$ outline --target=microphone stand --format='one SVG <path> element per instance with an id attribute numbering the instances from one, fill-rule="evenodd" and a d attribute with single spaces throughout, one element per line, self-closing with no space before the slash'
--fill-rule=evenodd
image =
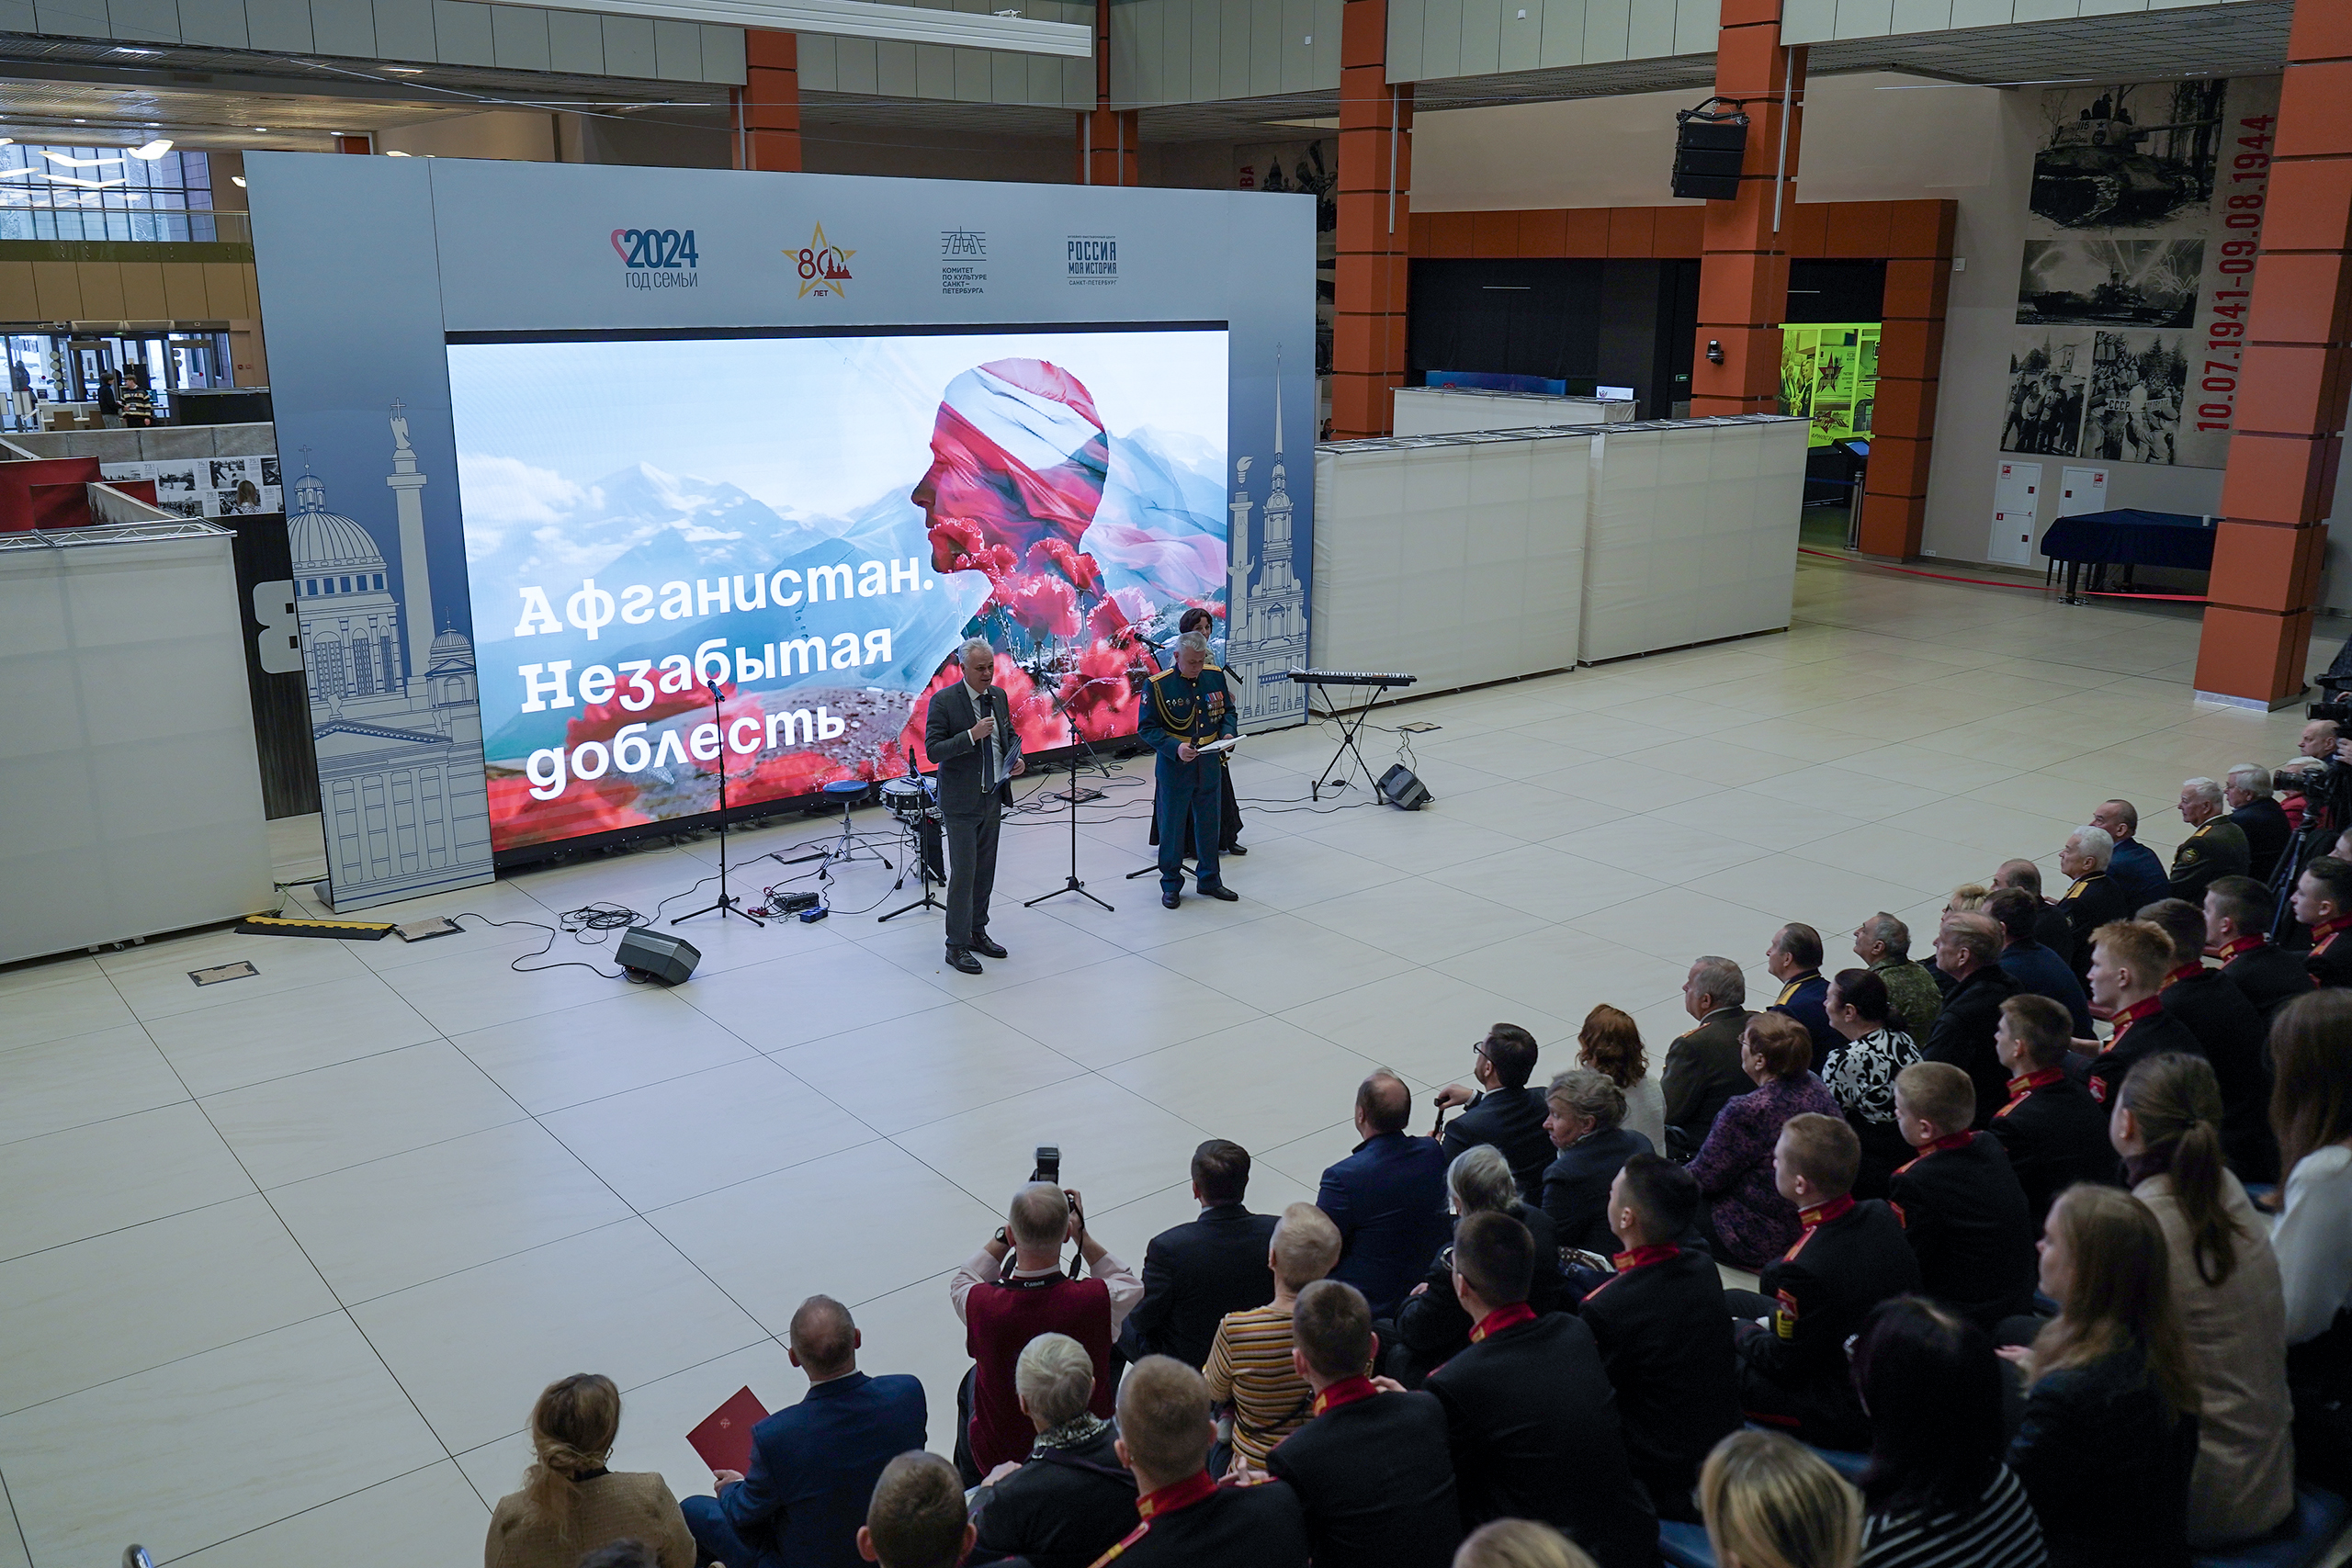
<path id="1" fill-rule="evenodd" d="M 1069 782 L 1068 793 L 1069 840 L 1069 868 L 1063 886 L 1024 903 L 1023 908 L 1034 907 L 1053 897 L 1074 892 L 1088 898 L 1108 912 L 1116 912 L 1113 905 L 1086 890 L 1085 884 L 1077 876 L 1078 827 L 1077 812 L 1081 793 L 1079 778 L 1080 750 L 1089 750 L 1081 738 L 1068 756 Z M 1098 677 L 1081 683 L 1053 711 L 1057 715 L 1065 715 L 1079 694 L 1091 685 L 1110 678 Z"/>
<path id="2" fill-rule="evenodd" d="M 673 926 L 715 910 L 724 917 L 730 915 L 744 919 L 763 929 L 766 922 L 741 906 L 729 891 L 727 849 L 729 826 L 727 788 L 728 770 L 720 692 L 714 679 L 705 681 L 713 696 L 715 724 L 721 728 L 718 772 L 719 794 L 718 838 L 719 843 L 719 893 L 714 904 L 672 919 Z"/>

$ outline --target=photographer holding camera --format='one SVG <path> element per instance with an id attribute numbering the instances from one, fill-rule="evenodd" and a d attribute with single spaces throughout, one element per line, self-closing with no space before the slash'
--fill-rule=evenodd
<path id="1" fill-rule="evenodd" d="M 1023 1461 L 1030 1451 L 1035 1431 L 1019 1405 L 1015 1370 L 1021 1353 L 1039 1334 L 1062 1333 L 1084 1347 L 1093 1366 L 1094 1385 L 1090 1408 L 1100 1418 L 1113 1415 L 1115 1388 L 1109 1356 L 1122 1322 L 1144 1294 L 1140 1280 L 1086 1231 L 1080 1194 L 1058 1186 L 1058 1152 L 1041 1149 L 1036 1177 L 1014 1195 L 1007 1222 L 951 1279 L 951 1302 L 967 1328 L 967 1346 L 975 1364 L 960 1389 L 956 1461 L 968 1488 L 1002 1462 Z M 1091 1277 L 1079 1279 L 1076 1261 L 1065 1274 L 1060 1247 L 1074 1239 Z"/>

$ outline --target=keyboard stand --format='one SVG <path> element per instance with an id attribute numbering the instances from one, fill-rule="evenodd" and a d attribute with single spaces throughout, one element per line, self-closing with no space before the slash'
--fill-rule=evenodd
<path id="1" fill-rule="evenodd" d="M 1314 713 L 1310 693 L 1309 716 L 1334 720 L 1340 725 L 1341 737 L 1339 747 L 1321 774 L 1310 786 L 1312 799 L 1319 802 L 1319 791 L 1328 784 L 1335 790 L 1345 787 L 1348 782 L 1343 773 L 1335 783 L 1329 778 L 1346 755 L 1352 754 L 1358 766 L 1363 769 L 1367 787 L 1373 784 L 1374 776 L 1359 748 L 1358 738 L 1371 713 L 1387 688 L 1375 686 L 1369 700 L 1351 717 L 1336 709 L 1329 709 L 1319 715 Z"/>

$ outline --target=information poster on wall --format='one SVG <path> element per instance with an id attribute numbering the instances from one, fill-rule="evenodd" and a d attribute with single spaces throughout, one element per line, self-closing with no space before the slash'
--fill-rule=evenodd
<path id="1" fill-rule="evenodd" d="M 1872 427 L 1882 328 L 1879 322 L 1860 323 L 1783 323 L 1781 413 L 1808 419 L 1808 446 L 1823 447 L 1838 440 L 1868 434 Z"/>
<path id="2" fill-rule="evenodd" d="M 2279 80 L 2267 77 L 2096 85 L 2051 91 L 2043 96 L 2043 138 L 2035 156 L 2001 449 L 2125 463 L 2223 468 L 2238 399 L 2247 302 L 2267 197 Z"/>
<path id="3" fill-rule="evenodd" d="M 101 464 L 102 479 L 154 480 L 158 507 L 188 517 L 232 517 L 283 511 L 280 464 L 276 454 L 223 457 L 192 457 Z"/>

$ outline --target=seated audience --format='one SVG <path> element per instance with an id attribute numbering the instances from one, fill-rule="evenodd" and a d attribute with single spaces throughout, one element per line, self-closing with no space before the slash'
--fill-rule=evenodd
<path id="1" fill-rule="evenodd" d="M 957 1568 L 972 1547 L 976 1530 L 969 1521 L 964 1491 L 951 1463 L 925 1451 L 904 1451 L 888 1463 L 872 1492 L 864 1524 L 855 1534 L 857 1556 L 886 1568 Z"/>
<path id="2" fill-rule="evenodd" d="M 1544 1130 L 1544 1095 L 1529 1083 L 1539 1056 L 1534 1036 L 1517 1025 L 1498 1022 L 1474 1049 L 1476 1092 L 1460 1084 L 1448 1085 L 1436 1098 L 1441 1111 L 1463 1105 L 1469 1108 L 1443 1129 L 1442 1147 L 1449 1164 L 1470 1147 L 1489 1144 L 1503 1152 L 1527 1201 L 1540 1201 L 1543 1175 L 1553 1156 L 1553 1145 Z"/>
<path id="3" fill-rule="evenodd" d="M 2060 959 L 2074 969 L 2073 931 L 2064 908 L 2045 897 L 2040 865 L 2031 859 L 2013 859 L 2003 863 L 1993 877 L 1993 889 L 2015 888 L 2028 893 L 2033 899 L 2037 912 L 2033 931 L 2034 940 L 2059 955 Z"/>
<path id="4" fill-rule="evenodd" d="M 2179 815 L 2191 829 L 2175 851 L 2167 879 L 2170 897 L 2200 904 L 2205 889 L 2219 876 L 2247 874 L 2251 862 L 2250 845 L 2241 826 L 2225 811 L 2223 784 L 2209 777 L 2195 777 L 2182 784 L 2178 804 Z"/>
<path id="5" fill-rule="evenodd" d="M 2298 879 L 2291 901 L 2292 916 L 2311 930 L 2314 943 L 2303 959 L 2315 985 L 2322 987 L 2352 987 L 2352 941 L 2344 940 L 2346 931 L 2352 928 L 2352 861 L 2324 854 L 2306 863 Z"/>
<path id="6" fill-rule="evenodd" d="M 1470 1346 L 1430 1375 L 1427 1386 L 1446 1409 L 1451 1453 L 1465 1529 L 1504 1517 L 1538 1519 L 1560 1527 L 1604 1568 L 1654 1568 L 1657 1558 L 1657 1519 L 1627 1465 L 1613 1395 L 1589 1327 L 1574 1314 L 1537 1314 L 1526 1300 L 1533 1265 L 1532 1239 L 1525 1226 L 1502 1214 L 1481 1213 L 1462 1221 L 1454 1243 L 1454 1290 L 1476 1323 Z"/>
<path id="7" fill-rule="evenodd" d="M 2301 953 L 2279 948 L 2269 941 L 2268 932 L 2276 904 L 2268 887 L 2250 877 L 2222 877 L 2208 887 L 2204 901 L 2208 950 L 2222 959 L 2222 970 L 2254 1004 L 2267 1024 L 2285 1001 L 2310 992 L 2313 983 Z"/>
<path id="8" fill-rule="evenodd" d="M 1868 970 L 1846 970 L 1832 984 L 1826 1010 L 1833 1026 L 1849 1043 L 1832 1056 L 1821 1076 L 1860 1139 L 1863 1163 L 1854 1190 L 1864 1197 L 1883 1197 L 1893 1168 L 1911 1157 L 1894 1123 L 1893 1087 L 1895 1075 L 1920 1056 L 1913 1036 L 1894 1025 L 1889 1015 L 1891 999 L 1881 976 Z"/>
<path id="9" fill-rule="evenodd" d="M 2294 1467 L 2286 1374 L 2285 1310 L 2279 1272 L 2264 1224 L 2223 1160 L 2221 1093 L 2209 1061 L 2167 1054 L 2141 1060 L 2125 1077 L 2110 1124 L 2113 1145 L 2124 1160 L 2132 1195 L 2154 1214 L 2166 1242 L 2172 1301 L 2199 1396 L 2199 1449 L 2191 1478 L 2188 1521 L 2188 1544 L 2200 1551 L 2244 1542 L 2277 1528 L 2294 1506 Z"/>
<path id="10" fill-rule="evenodd" d="M 1389 1315 L 1430 1254 L 1442 1244 L 1446 1229 L 1444 1174 L 1449 1160 L 1438 1142 L 1408 1136 L 1405 1130 L 1410 1112 L 1409 1090 L 1392 1072 L 1379 1068 L 1362 1081 L 1356 1097 L 1354 1121 L 1361 1141 L 1349 1156 L 1324 1170 L 1316 1202 L 1337 1226 L 1342 1248 L 1340 1263 L 1330 1275 L 1362 1290 L 1378 1315 Z"/>
<path id="11" fill-rule="evenodd" d="M 681 1506 L 703 1562 L 741 1568 L 776 1563 L 852 1564 L 857 1529 L 878 1476 L 893 1456 L 924 1445 L 928 1407 L 921 1381 L 910 1375 L 869 1376 L 855 1366 L 862 1337 L 847 1308 L 828 1296 L 808 1297 L 792 1315 L 787 1357 L 809 1380 L 805 1397 L 755 1424 L 749 1472 L 718 1472 L 715 1497 L 688 1496 Z"/>
<path id="12" fill-rule="evenodd" d="M 1990 1331 L 2001 1319 L 2030 1311 L 2035 1281 L 2034 1228 L 2027 1199 L 1999 1140 L 1990 1133 L 1969 1130 L 1975 1118 L 1974 1089 L 1965 1074 L 1945 1063 L 1921 1063 L 1905 1069 L 1896 1079 L 1897 1124 L 1918 1155 L 1893 1175 L 1889 1197 L 1918 1260 L 1922 1291 Z"/>
<path id="13" fill-rule="evenodd" d="M 1647 1139 L 1653 1148 L 1666 1150 L 1664 1097 L 1656 1077 L 1652 1075 L 1638 1028 L 1633 1017 L 1610 1004 L 1599 1004 L 1589 1010 L 1578 1034 L 1578 1064 L 1607 1075 L 1625 1097 L 1626 1111 L 1623 1125 Z"/>
<path id="14" fill-rule="evenodd" d="M 1609 1185 L 1628 1156 L 1654 1151 L 1647 1138 L 1623 1126 L 1625 1099 L 1613 1080 L 1593 1068 L 1577 1067 L 1555 1075 L 1547 1092 L 1547 1116 L 1543 1125 L 1556 1153 L 1544 1175 L 1541 1204 L 1554 1225 L 1558 1246 L 1605 1254 L 1612 1249 L 1605 1207 Z"/>
<path id="15" fill-rule="evenodd" d="M 1984 885 L 1966 882 L 1954 888 L 1949 897 L 1942 911 L 1944 915 L 1981 912 L 1985 899 L 1989 897 L 1991 889 Z"/>
<path id="16" fill-rule="evenodd" d="M 2270 1087 L 2266 1054 L 2267 1025 L 2256 1006 L 2222 970 L 2203 964 L 2208 929 L 2200 905 L 2169 898 L 2142 908 L 2137 918 L 2163 928 L 2172 943 L 2174 964 L 2158 994 L 2164 1012 L 2184 1024 L 2197 1038 L 2221 1088 L 2225 1110 L 2222 1134 L 2231 1166 L 2244 1180 L 2271 1184 L 2278 1177 L 2276 1148 L 2267 1125 Z"/>
<path id="17" fill-rule="evenodd" d="M 1862 922 L 1854 932 L 1852 952 L 1885 986 L 1890 1002 L 1889 1021 L 1917 1040 L 1926 1037 L 1942 1006 L 1942 990 L 1927 969 L 1908 956 L 1911 938 L 1907 925 L 1896 917 L 1882 910 Z"/>
<path id="18" fill-rule="evenodd" d="M 2066 840 L 2058 858 L 2059 870 L 2073 880 L 2058 905 L 2068 919 L 2073 943 L 2072 965 L 2087 990 L 2091 932 L 2102 925 L 2128 918 L 2138 906 L 2108 874 L 2113 841 L 2101 829 L 2086 827 L 2078 829 Z"/>
<path id="19" fill-rule="evenodd" d="M 1046 1182 L 1032 1182 L 1014 1194 L 1005 1225 L 950 1277 L 951 1303 L 967 1328 L 967 1352 L 975 1362 L 959 1393 L 957 1461 L 968 1485 L 976 1486 L 996 1465 L 1023 1459 L 1031 1448 L 1032 1427 L 1019 1410 L 1013 1371 L 1022 1350 L 1041 1333 L 1061 1332 L 1087 1348 L 1094 1369 L 1093 1413 L 1107 1416 L 1111 1410 L 1110 1351 L 1125 1316 L 1143 1294 L 1143 1285 L 1087 1231 L 1078 1195 Z M 1085 1280 L 1071 1279 L 1061 1269 L 1060 1247 L 1069 1239 L 1078 1240 L 1090 1274 Z"/>
<path id="20" fill-rule="evenodd" d="M 1523 1519 L 1498 1519 L 1477 1529 L 1465 1538 L 1453 1560 L 1451 1568 L 1594 1568 L 1590 1558 L 1551 1526 Z"/>
<path id="21" fill-rule="evenodd" d="M 1701 1199 L 1689 1171 L 1652 1153 L 1630 1158 L 1612 1183 L 1609 1202 L 1610 1221 L 1623 1249 L 1614 1256 L 1616 1270 L 1586 1296 L 1580 1309 L 1617 1397 L 1620 1426 L 1630 1467 L 1661 1518 L 1689 1521 L 1698 1518 L 1694 1492 L 1699 1466 L 1718 1440 L 1742 1425 L 1736 1354 L 1719 1269 L 1708 1255 L 1676 1245 L 1692 1225 Z"/>
<path id="22" fill-rule="evenodd" d="M 2031 1347 L 1998 1351 L 2022 1370 L 2027 1384 L 2027 1405 L 2007 1456 L 2035 1506 L 2053 1568 L 2186 1568 L 2188 1483 L 2197 1449 L 2198 1395 L 2168 1284 L 2164 1231 L 2146 1206 L 2114 1187 L 2078 1185 L 2059 1195 L 2041 1242 L 2040 1287 L 2062 1310 L 2041 1329 Z"/>
<path id="23" fill-rule="evenodd" d="M 2085 988 L 2064 959 L 2034 938 L 2039 914 L 2036 898 L 2020 888 L 2001 888 L 1988 897 L 1984 912 L 1999 925 L 2003 945 L 1997 962 L 2015 983 L 2017 994 L 2042 995 L 2058 1001 L 2069 1010 L 2075 1033 L 2087 1038 L 2094 1032 Z"/>
<path id="24" fill-rule="evenodd" d="M 1250 1171 L 1250 1156 L 1241 1145 L 1224 1139 L 1210 1139 L 1197 1146 L 1191 1162 L 1192 1192 L 1201 1210 L 1197 1218 L 1162 1232 L 1148 1243 L 1141 1274 L 1144 1296 L 1127 1316 L 1119 1344 L 1129 1361 L 1148 1354 L 1165 1354 L 1199 1368 L 1205 1360 L 1216 1326 L 1227 1314 L 1266 1303 L 1274 1291 L 1266 1258 L 1277 1216 L 1250 1212 L 1243 1204 Z"/>
<path id="25" fill-rule="evenodd" d="M 1997 1030 L 2000 1004 L 2020 989 L 2017 982 L 1999 965 L 2003 931 L 1991 916 L 1978 913 L 1945 917 L 1935 947 L 1937 967 L 1955 981 L 1934 1031 L 1922 1044 L 1922 1060 L 1957 1066 L 1975 1082 L 1979 1105 L 1986 1120 L 2002 1099 L 2007 1077 L 1992 1042 Z"/>
<path id="26" fill-rule="evenodd" d="M 1702 1470 L 1700 1493 L 1710 1545 L 1719 1568 L 1854 1568 L 1864 1519 L 1861 1498 L 1821 1457 L 1776 1432 L 1742 1430 L 1724 1438 L 1710 1455 Z"/>
<path id="27" fill-rule="evenodd" d="M 1116 1427 L 1090 1411 L 1094 1382 L 1090 1356 L 1079 1342 L 1061 1334 L 1044 1334 L 1026 1346 L 1016 1361 L 1015 1381 L 1021 1407 L 1036 1434 L 1026 1461 L 999 1466 L 971 1500 L 978 1537 L 969 1562 L 978 1565 L 1016 1557 L 1035 1568 L 1086 1568 L 1137 1524 L 1136 1482 L 1116 1458 Z"/>
<path id="28" fill-rule="evenodd" d="M 1832 1115 L 1793 1117 L 1781 1134 L 1773 1163 L 1781 1190 L 1799 1210 L 1804 1231 L 1786 1253 L 1761 1270 L 1758 1292 L 1730 1292 L 1744 1406 L 1752 1418 L 1792 1431 L 1804 1441 L 1844 1450 L 1861 1447 L 1866 1429 L 1849 1370 L 1847 1345 L 1879 1302 L 1919 1289 L 1919 1266 L 1895 1213 L 1882 1201 L 1854 1201 L 1849 1192 L 1860 1161 L 1859 1143 L 1848 1123 Z"/>
<path id="29" fill-rule="evenodd" d="M 2275 1078 L 2272 1117 L 2285 1174 L 2283 1207 L 2271 1235 L 2284 1292 L 2289 1379 L 2295 1408 L 2295 1438 L 2303 1472 L 2310 1481 L 2341 1494 L 2352 1493 L 2352 994 L 2328 989 L 2286 1004 L 2273 1027 L 2271 1044 Z"/>
<path id="30" fill-rule="evenodd" d="M 1327 1280 L 1309 1285 L 1298 1297 L 1293 1319 L 1294 1366 L 1315 1392 L 1312 1418 L 1271 1453 L 1266 1469 L 1297 1495 L 1314 1562 L 1359 1568 L 1436 1568 L 1449 1561 L 1463 1534 L 1443 1406 L 1429 1393 L 1381 1392 L 1369 1376 L 1374 1349 L 1370 1312 L 1361 1293 L 1344 1283 Z"/>
<path id="31" fill-rule="evenodd" d="M 2135 806 L 2124 799 L 2105 800 L 2090 816 L 2090 825 L 2107 831 L 2115 845 L 2107 869 L 2132 909 L 2168 896 L 2168 875 L 2159 856 L 2136 838 L 2140 819 Z"/>
<path id="32" fill-rule="evenodd" d="M 573 1374 L 546 1387 L 530 1413 L 529 1435 L 536 1459 L 525 1474 L 523 1490 L 501 1498 L 491 1519 L 485 1551 L 486 1568 L 571 1568 L 582 1553 L 623 1539 L 650 1545 L 661 1568 L 691 1568 L 697 1562 L 695 1542 L 662 1475 L 655 1472 L 613 1472 L 605 1468 L 617 1434 L 621 1410 L 620 1393 L 612 1380 L 600 1374 Z"/>
<path id="33" fill-rule="evenodd" d="M 2005 1001 L 1996 1047 L 2010 1077 L 2007 1100 L 1994 1115 L 1987 1129 L 2000 1141 L 2027 1201 L 2029 1217 L 2036 1235 L 2056 1193 L 2077 1181 L 2113 1181 L 2117 1168 L 2107 1139 L 2107 1115 L 2098 1103 L 2064 1071 L 2072 1028 L 2064 1010 L 2046 996 L 2019 996 Z"/>
<path id="34" fill-rule="evenodd" d="M 2163 1009 L 2160 988 L 2174 966 L 2172 939 L 2161 927 L 2145 921 L 2117 921 L 2102 927 L 2093 934 L 2093 961 L 2090 973 L 2092 1004 L 2112 1021 L 2112 1032 L 2087 1069 L 2086 1086 L 2096 1100 L 2111 1111 L 2115 1091 L 2132 1066 L 2143 1057 L 2169 1050 L 2202 1055 L 2197 1036 Z"/>
<path id="35" fill-rule="evenodd" d="M 2244 874 L 2267 885 L 2291 834 L 2285 814 L 2275 797 L 2272 775 L 2267 769 L 2254 763 L 2239 763 L 2227 770 L 2223 781 L 2223 798 L 2231 818 L 2246 839 L 2250 861 Z"/>
<path id="36" fill-rule="evenodd" d="M 1767 971 L 1781 985 L 1770 1010 L 1784 1013 L 1804 1025 L 1814 1043 L 1814 1057 L 1809 1066 L 1817 1072 L 1828 1053 L 1842 1043 L 1828 1023 L 1823 1008 L 1828 984 L 1819 971 L 1825 952 L 1818 931 L 1807 925 L 1792 922 L 1777 931 L 1768 947 L 1766 957 Z"/>
<path id="37" fill-rule="evenodd" d="M 2003 1461 L 2007 1440 L 2002 1381 L 2007 1374 L 1987 1337 L 1965 1319 L 1921 1297 L 1905 1296 L 1883 1303 L 1872 1313 L 1853 1350 L 1854 1379 L 1871 1424 L 1871 1464 L 1861 1483 L 1866 1509 L 1860 1562 L 1863 1568 L 2041 1568 L 2047 1561 L 2041 1530 L 2022 1484 Z"/>
<path id="38" fill-rule="evenodd" d="M 1682 1004 L 1698 1025 L 1675 1040 L 1668 1048 L 1662 1080 L 1668 1154 L 1687 1161 L 1704 1141 L 1724 1102 L 1753 1087 L 1740 1066 L 1740 1040 L 1749 1015 L 1745 1009 L 1745 976 L 1739 965 L 1724 956 L 1703 956 L 1694 962 L 1682 987 Z"/>
<path id="39" fill-rule="evenodd" d="M 1794 1018 L 1766 1012 L 1751 1017 L 1742 1038 L 1742 1065 L 1756 1088 L 1725 1104 L 1705 1143 L 1688 1166 L 1706 1200 L 1701 1228 L 1718 1259 L 1756 1269 L 1790 1245 L 1801 1231 L 1797 1211 L 1773 1184 L 1772 1150 L 1782 1127 L 1793 1114 L 1842 1114 L 1836 1098 L 1810 1069 L 1811 1040 Z"/>
<path id="40" fill-rule="evenodd" d="M 1456 1220 L 1479 1213 L 1507 1213 L 1529 1227 L 1535 1245 L 1535 1270 L 1529 1301 L 1541 1313 L 1571 1305 L 1569 1284 L 1561 1270 L 1558 1235 L 1550 1215 L 1519 1199 L 1510 1171 L 1498 1150 L 1482 1145 L 1465 1152 L 1448 1168 L 1448 1186 Z M 1475 1325 L 1453 1294 L 1450 1245 L 1437 1253 L 1427 1275 L 1400 1303 L 1393 1327 L 1396 1345 L 1385 1361 L 1389 1375 L 1408 1388 L 1420 1388 L 1428 1372 L 1466 1347 Z"/>
<path id="41" fill-rule="evenodd" d="M 1130 1370 L 1118 1390 L 1116 1452 L 1136 1479 L 1140 1523 L 1100 1559 L 1128 1568 L 1306 1568 L 1310 1550 L 1297 1495 L 1279 1481 L 1253 1486 L 1219 1486 L 1204 1467 L 1216 1435 L 1207 1389 L 1200 1373 L 1168 1357 L 1148 1357 Z"/>
<path id="42" fill-rule="evenodd" d="M 1269 1262 L 1276 1288 L 1270 1304 L 1230 1314 L 1218 1325 L 1204 1371 L 1211 1402 L 1232 1408 L 1232 1452 L 1254 1467 L 1262 1468 L 1268 1452 L 1308 1418 L 1313 1394 L 1291 1365 L 1291 1321 L 1298 1291 L 1330 1273 L 1340 1251 L 1337 1229 L 1317 1206 L 1299 1201 L 1287 1207 L 1272 1236 Z"/>

